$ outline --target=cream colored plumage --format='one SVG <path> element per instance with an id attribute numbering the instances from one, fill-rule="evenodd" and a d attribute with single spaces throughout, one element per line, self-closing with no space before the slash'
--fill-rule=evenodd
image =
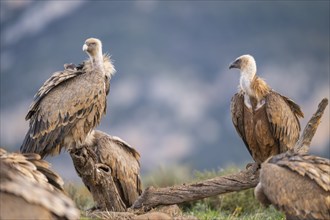
<path id="1" fill-rule="evenodd" d="M 94 38 L 90 38 L 86 40 L 83 48 L 91 58 L 78 66 L 71 64 L 65 65 L 65 70 L 54 73 L 51 78 L 46 81 L 35 96 L 35 98 L 29 110 L 25 120 L 30 120 L 29 124 L 29 128 L 20 150 L 25 153 L 30 152 L 37 153 L 44 157 L 50 154 L 55 155 L 59 153 L 62 148 L 72 148 L 83 144 L 88 135 L 100 122 L 102 116 L 106 111 L 106 97 L 110 88 L 110 80 L 115 71 L 109 56 L 102 54 L 102 45 L 100 40 Z"/>

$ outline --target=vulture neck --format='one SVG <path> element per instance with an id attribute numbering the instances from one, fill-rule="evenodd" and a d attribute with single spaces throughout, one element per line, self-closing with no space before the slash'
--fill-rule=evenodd
<path id="1" fill-rule="evenodd" d="M 244 93 L 248 95 L 248 96 L 255 97 L 255 91 L 251 88 L 251 84 L 252 84 L 256 76 L 256 70 L 254 69 L 248 68 L 250 69 L 243 70 L 241 71 L 240 84 L 241 89 L 245 92 Z"/>
<path id="2" fill-rule="evenodd" d="M 260 78 L 253 72 L 248 73 L 246 72 L 241 72 L 240 85 L 241 89 L 244 93 L 245 98 L 244 98 L 246 106 L 255 110 L 259 109 L 264 103 L 264 99 L 266 95 L 270 92 L 270 88 L 264 80 Z"/>
<path id="3" fill-rule="evenodd" d="M 90 56 L 90 60 L 91 60 L 92 67 L 94 70 L 98 70 L 102 72 L 103 74 L 104 70 L 104 66 L 103 59 L 102 51 L 100 49 L 94 56 Z"/>

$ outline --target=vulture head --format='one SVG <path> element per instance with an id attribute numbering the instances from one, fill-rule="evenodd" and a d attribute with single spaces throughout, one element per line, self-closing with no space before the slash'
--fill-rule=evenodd
<path id="1" fill-rule="evenodd" d="M 88 38 L 85 42 L 83 46 L 83 51 L 84 51 L 88 54 L 92 61 L 96 62 L 101 61 L 99 62 L 103 61 L 102 54 L 102 44 L 100 40 L 95 38 Z"/>
<path id="2" fill-rule="evenodd" d="M 237 58 L 236 59 L 235 61 L 230 64 L 229 69 L 236 68 L 240 70 L 241 74 L 248 75 L 253 77 L 256 73 L 257 69 L 255 60 L 253 56 L 246 54 L 248 55 L 243 55 Z"/>
<path id="3" fill-rule="evenodd" d="M 229 69 L 235 68 L 239 69 L 241 74 L 240 81 L 240 87 L 243 91 L 252 96 L 255 96 L 254 92 L 251 90 L 251 86 L 252 82 L 255 78 L 256 73 L 257 69 L 255 60 L 253 56 L 249 55 L 243 55 L 239 57 L 236 60 L 230 64 Z"/>

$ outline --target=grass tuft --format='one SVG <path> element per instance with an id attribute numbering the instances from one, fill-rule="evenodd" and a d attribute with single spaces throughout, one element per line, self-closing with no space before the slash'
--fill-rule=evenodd
<path id="1" fill-rule="evenodd" d="M 94 202 L 92 196 L 88 190 L 85 186 L 81 184 L 68 183 L 64 185 L 64 190 L 67 194 L 75 203 L 78 209 L 82 210 L 86 210 L 94 206 Z"/>

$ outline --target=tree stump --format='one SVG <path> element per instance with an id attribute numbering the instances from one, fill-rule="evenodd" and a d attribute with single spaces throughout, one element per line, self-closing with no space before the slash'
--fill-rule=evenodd
<path id="1" fill-rule="evenodd" d="M 82 179 L 82 180 L 91 193 L 95 202 L 97 203 L 97 209 L 113 211 L 122 212 L 126 211 L 126 207 L 120 198 L 119 194 L 116 189 L 115 182 L 112 177 L 110 171 L 109 167 L 103 165 L 99 163 L 97 157 L 95 153 L 92 149 L 87 147 L 77 149 L 73 149 L 70 153 L 72 159 L 76 170 L 78 174 Z"/>
<path id="2" fill-rule="evenodd" d="M 97 203 L 97 209 L 107 211 L 125 212 L 127 208 L 131 206 L 141 193 L 140 168 L 139 159 L 141 155 L 131 147 L 124 141 L 117 137 L 111 136 L 101 131 L 95 130 L 89 138 L 92 142 L 76 149 L 71 149 L 70 153 L 73 163 L 78 174 L 91 193 L 95 202 Z"/>

